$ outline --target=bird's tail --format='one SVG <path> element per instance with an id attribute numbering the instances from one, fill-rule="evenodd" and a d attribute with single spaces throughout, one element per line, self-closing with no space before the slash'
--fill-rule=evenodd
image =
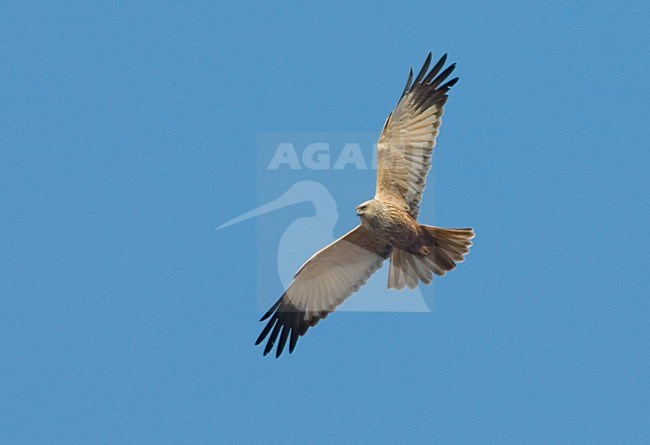
<path id="1" fill-rule="evenodd" d="M 429 249 L 428 255 L 422 257 L 394 247 L 391 256 L 388 283 L 388 288 L 402 289 L 405 285 L 412 289 L 418 286 L 418 280 L 429 285 L 433 278 L 432 273 L 441 276 L 456 267 L 456 264 L 462 262 L 472 244 L 471 240 L 474 236 L 473 229 L 451 229 L 420 225 L 422 241 Z"/>

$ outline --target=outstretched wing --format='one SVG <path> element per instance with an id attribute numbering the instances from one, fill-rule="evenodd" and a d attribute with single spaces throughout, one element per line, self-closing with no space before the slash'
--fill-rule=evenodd
<path id="1" fill-rule="evenodd" d="M 354 292 L 358 290 L 379 267 L 390 254 L 391 248 L 363 227 L 359 226 L 315 254 L 299 269 L 290 285 L 283 295 L 259 321 L 270 319 L 256 341 L 256 345 L 264 341 L 269 336 L 264 352 L 266 356 L 272 349 L 279 335 L 276 357 L 280 355 L 290 337 L 289 353 L 293 352 L 299 336 L 304 335 L 309 327 L 315 326 L 320 320 L 324 318 Z"/>
<path id="2" fill-rule="evenodd" d="M 449 89 L 458 81 L 457 77 L 445 82 L 455 67 L 455 63 L 442 70 L 447 58 L 446 53 L 429 72 L 431 60 L 431 52 L 414 82 L 412 68 L 409 74 L 406 86 L 396 108 L 388 117 L 379 140 L 377 157 L 378 165 L 376 198 L 405 205 L 411 215 L 416 219 L 419 212 L 419 206 L 431 163 L 431 157 L 441 123 L 441 118 Z"/>

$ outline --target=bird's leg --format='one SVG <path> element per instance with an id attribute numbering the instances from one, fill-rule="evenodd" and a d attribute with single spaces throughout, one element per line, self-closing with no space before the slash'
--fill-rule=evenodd
<path id="1" fill-rule="evenodd" d="M 421 258 L 423 258 L 427 257 L 430 253 L 430 248 L 426 245 L 422 243 L 419 243 L 420 239 L 419 239 L 405 250 L 409 251 L 408 252 L 413 254 Z"/>
<path id="2" fill-rule="evenodd" d="M 418 257 L 423 258 L 427 257 L 431 252 L 435 245 L 435 238 L 430 235 L 426 230 L 423 230 L 418 224 L 418 235 L 406 249 L 408 252 L 418 256 Z"/>

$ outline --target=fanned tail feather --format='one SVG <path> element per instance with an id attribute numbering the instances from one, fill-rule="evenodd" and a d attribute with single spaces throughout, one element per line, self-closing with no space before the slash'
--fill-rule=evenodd
<path id="1" fill-rule="evenodd" d="M 427 256 L 423 257 L 395 248 L 391 254 L 388 281 L 388 288 L 402 289 L 406 286 L 412 289 L 417 287 L 418 283 L 430 284 L 433 279 L 433 274 L 440 276 L 455 268 L 458 263 L 462 262 L 467 254 L 472 243 L 470 240 L 475 237 L 473 229 L 469 228 L 463 229 L 450 229 L 421 225 L 422 233 L 426 245 L 430 248 L 430 252 Z"/>

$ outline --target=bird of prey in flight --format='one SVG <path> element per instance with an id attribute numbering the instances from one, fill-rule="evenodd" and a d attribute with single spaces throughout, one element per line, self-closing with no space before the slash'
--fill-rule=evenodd
<path id="1" fill-rule="evenodd" d="M 419 207 L 430 167 L 432 153 L 441 124 L 441 118 L 450 88 L 458 82 L 458 77 L 447 80 L 454 69 L 455 63 L 444 68 L 447 58 L 446 54 L 429 70 L 432 56 L 430 52 L 415 80 L 411 69 L 404 89 L 396 107 L 386 120 L 377 147 L 377 179 L 375 197 L 355 208 L 361 222 L 356 228 L 314 254 L 296 273 L 292 282 L 281 297 L 259 321 L 269 320 L 256 341 L 256 345 L 267 339 L 263 355 L 269 354 L 277 342 L 276 357 L 280 356 L 289 340 L 289 353 L 293 352 L 298 339 L 361 287 L 386 259 L 390 258 L 388 288 L 415 288 L 419 282 L 430 285 L 434 274 L 441 276 L 461 262 L 469 250 L 474 233 L 472 228 L 451 229 L 425 225 L 418 222 Z"/>

